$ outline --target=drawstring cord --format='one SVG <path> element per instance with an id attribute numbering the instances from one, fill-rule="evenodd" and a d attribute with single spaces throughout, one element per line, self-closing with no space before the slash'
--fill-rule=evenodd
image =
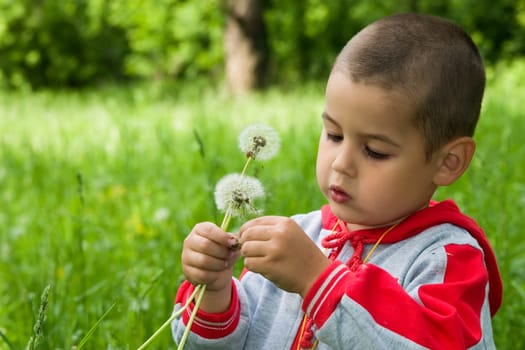
<path id="1" fill-rule="evenodd" d="M 334 259 L 340 252 L 346 241 L 349 241 L 354 249 L 354 252 L 347 264 L 351 271 L 355 271 L 359 265 L 366 263 L 386 235 L 396 227 L 398 223 L 392 225 L 382 233 L 365 257 L 362 261 L 361 258 L 364 248 L 361 236 L 355 235 L 351 235 L 346 232 L 336 232 L 337 227 L 341 224 L 341 220 L 338 218 L 329 235 L 326 236 L 322 241 L 322 246 L 328 249 L 333 249 L 328 258 Z M 312 329 L 313 321 L 305 314 L 301 323 L 298 345 L 296 350 L 305 349 L 315 350 L 318 344 L 319 340 L 316 338 L 312 344 L 313 331 Z"/>

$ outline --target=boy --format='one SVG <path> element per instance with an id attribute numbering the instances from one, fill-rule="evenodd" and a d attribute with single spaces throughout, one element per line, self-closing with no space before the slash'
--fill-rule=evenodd
<path id="1" fill-rule="evenodd" d="M 182 256 L 183 270 L 188 280 L 179 289 L 176 300 L 176 311 L 186 301 L 196 283 L 207 284 L 207 289 L 187 344 L 187 349 L 467 349 L 493 349 L 491 319 L 501 304 L 502 286 L 494 255 L 481 229 L 450 200 L 438 203 L 430 200 L 437 187 L 451 184 L 466 171 L 476 147 L 472 137 L 478 119 L 485 82 L 484 67 L 475 44 L 458 26 L 437 17 L 418 14 L 399 14 L 382 19 L 368 26 L 351 39 L 338 56 L 327 83 L 325 109 L 322 114 L 323 128 L 318 150 L 317 177 L 320 188 L 328 202 L 321 210 L 293 217 L 261 217 L 248 222 L 240 228 L 239 237 L 245 269 L 240 281 L 232 278 L 232 266 L 240 254 L 233 249 L 236 239 L 209 222 L 196 225 L 185 241 Z M 173 336 L 179 340 L 191 309 L 173 323 Z"/>

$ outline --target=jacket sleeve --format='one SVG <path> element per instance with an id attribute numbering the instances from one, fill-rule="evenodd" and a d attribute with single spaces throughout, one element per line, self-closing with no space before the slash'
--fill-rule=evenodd
<path id="1" fill-rule="evenodd" d="M 354 272 L 337 260 L 322 273 L 307 294 L 303 303 L 303 309 L 315 323 L 319 340 L 335 349 L 343 349 L 346 343 L 361 344 L 360 348 L 417 349 L 421 348 L 440 349 L 466 349 L 479 343 L 482 337 L 482 317 L 489 317 L 487 297 L 488 277 L 481 250 L 467 244 L 450 244 L 441 248 L 439 252 L 433 251 L 422 255 L 413 265 L 415 270 L 405 276 L 402 283 L 385 270 L 371 263 L 363 264 Z M 436 283 L 436 274 L 441 275 L 441 282 Z M 435 255 L 440 255 L 445 264 L 439 262 Z"/>
<path id="2" fill-rule="evenodd" d="M 221 313 L 207 313 L 201 310 L 198 311 L 192 325 L 191 331 L 185 349 L 215 349 L 228 348 L 233 345 L 237 348 L 241 349 L 243 345 L 247 331 L 247 324 L 241 320 L 240 302 L 237 291 L 236 280 L 232 279 L 232 294 L 231 303 L 229 309 Z M 181 317 L 176 318 L 172 323 L 172 334 L 177 344 L 179 344 L 194 307 L 193 301 L 186 310 L 182 313 Z M 176 295 L 174 312 L 176 312 L 184 306 L 195 288 L 186 280 L 180 287 Z"/>

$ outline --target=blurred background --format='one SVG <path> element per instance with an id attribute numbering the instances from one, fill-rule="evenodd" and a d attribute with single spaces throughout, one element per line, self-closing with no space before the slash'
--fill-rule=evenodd
<path id="1" fill-rule="evenodd" d="M 325 79 L 335 55 L 353 33 L 374 20 L 395 12 L 425 12 L 445 17 L 456 22 L 472 35 L 488 64 L 519 58 L 525 53 L 525 0 L 406 0 L 402 1 L 318 0 L 295 1 L 291 0 L 204 0 L 200 1 L 176 0 L 45 0 L 1 0 L 0 5 L 0 86 L 11 89 L 76 88 L 109 83 L 125 83 L 138 80 L 183 80 L 203 78 L 215 83 L 225 81 L 232 90 L 236 92 L 278 84 L 300 84 L 306 80 Z"/>
<path id="2" fill-rule="evenodd" d="M 249 173 L 261 179 L 267 194 L 260 208 L 270 215 L 291 215 L 318 209 L 325 201 L 318 189 L 315 174 L 316 153 L 324 101 L 324 86 L 335 56 L 352 35 L 372 21 L 393 13 L 413 11 L 439 15 L 460 24 L 474 39 L 485 61 L 488 81 L 480 121 L 476 131 L 477 151 L 468 171 L 456 184 L 437 190 L 436 199 L 452 198 L 483 227 L 496 253 L 504 283 L 504 304 L 494 319 L 494 336 L 498 349 L 525 349 L 525 250 L 523 214 L 525 207 L 525 146 L 525 0 L 301 0 L 0 0 L 0 350 L 37 349 L 136 349 L 170 316 L 176 291 L 183 278 L 180 261 L 182 241 L 196 222 L 222 220 L 213 202 L 214 185 L 227 173 L 240 171 L 245 159 L 237 147 L 237 134 L 251 123 L 265 123 L 275 128 L 281 136 L 281 152 L 269 162 L 254 163 Z M 151 349 L 176 349 L 168 329 L 151 344 Z M 232 233 L 243 222 L 239 220 L 232 225 Z"/>

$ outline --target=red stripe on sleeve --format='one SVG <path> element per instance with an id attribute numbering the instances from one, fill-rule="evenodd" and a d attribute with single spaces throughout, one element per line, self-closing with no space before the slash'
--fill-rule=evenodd
<path id="1" fill-rule="evenodd" d="M 321 327 L 331 315 L 338 305 L 345 292 L 346 281 L 352 273 L 341 261 L 334 261 L 317 279 L 306 295 L 303 304 L 303 311 L 308 314 L 314 319 L 317 327 Z"/>
<path id="2" fill-rule="evenodd" d="M 192 332 L 202 337 L 209 339 L 215 339 L 224 337 L 232 333 L 237 326 L 240 318 L 240 304 L 235 284 L 232 280 L 232 297 L 229 309 L 221 313 L 208 313 L 198 309 L 198 311 L 191 328 Z M 195 288 L 187 281 L 186 281 L 180 286 L 175 302 L 184 305 Z M 182 315 L 182 319 L 185 325 L 187 325 L 195 304 L 192 302 Z"/>
<path id="3" fill-rule="evenodd" d="M 423 285 L 419 289 L 419 297 L 423 305 L 414 300 L 399 284 L 397 280 L 386 271 L 373 264 L 363 264 L 354 274 L 343 265 L 334 262 L 318 279 L 305 297 L 303 307 L 313 319 L 317 327 L 321 327 L 334 311 L 344 295 L 352 299 L 368 311 L 377 324 L 421 345 L 433 349 L 464 349 L 475 345 L 481 338 L 480 312 L 485 298 L 488 276 L 481 251 L 468 245 L 453 245 L 446 246 L 447 264 L 443 283 Z M 344 268 L 347 272 L 343 273 Z"/>

